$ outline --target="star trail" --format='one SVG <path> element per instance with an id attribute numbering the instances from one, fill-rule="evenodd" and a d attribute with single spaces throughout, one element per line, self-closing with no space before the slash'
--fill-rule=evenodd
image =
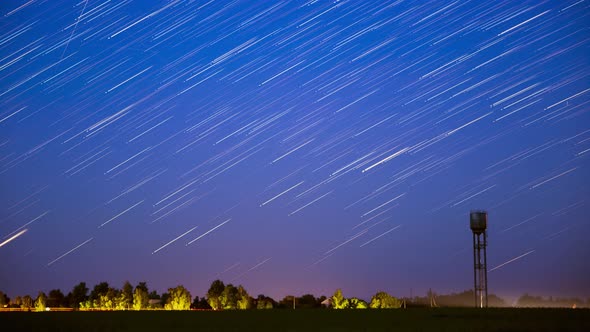
<path id="1" fill-rule="evenodd" d="M 0 284 L 7 293 L 34 293 L 52 288 L 66 289 L 80 281 L 113 283 L 147 281 L 152 288 L 163 289 L 181 283 L 200 297 L 216 277 L 243 284 L 253 292 L 278 297 L 305 292 L 329 295 L 338 287 L 353 296 L 366 297 L 381 289 L 403 297 L 432 288 L 440 292 L 469 290 L 472 280 L 470 209 L 487 209 L 489 216 L 490 291 L 512 297 L 524 293 L 589 296 L 590 222 L 585 209 L 590 208 L 590 78 L 590 4 L 586 1 L 241 1 L 150 1 L 126 0 L 46 1 L 3 1 L 0 5 L 0 243 Z"/>

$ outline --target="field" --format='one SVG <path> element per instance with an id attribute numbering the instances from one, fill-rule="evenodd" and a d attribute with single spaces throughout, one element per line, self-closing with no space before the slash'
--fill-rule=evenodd
<path id="1" fill-rule="evenodd" d="M 590 331 L 590 309 L 494 309 L 482 310 L 462 308 L 448 308 L 426 309 L 416 308 L 403 310 L 264 310 L 216 312 L 210 311 L 184 311 L 180 312 L 164 311 L 118 312 L 45 312 L 39 313 L 17 312 L 0 312 L 0 323 L 4 331 L 86 331 L 90 332 L 107 331 L 156 331 L 160 332 L 175 331 L 323 331 L 562 331 Z"/>

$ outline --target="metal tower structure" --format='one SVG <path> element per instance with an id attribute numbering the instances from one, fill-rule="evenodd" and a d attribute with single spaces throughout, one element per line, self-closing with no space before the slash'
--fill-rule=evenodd
<path id="1" fill-rule="evenodd" d="M 487 266 L 487 255 L 486 251 L 487 243 L 487 212 L 483 211 L 472 211 L 470 214 L 470 227 L 473 233 L 474 263 L 474 287 L 475 307 L 483 308 L 488 306 Z"/>

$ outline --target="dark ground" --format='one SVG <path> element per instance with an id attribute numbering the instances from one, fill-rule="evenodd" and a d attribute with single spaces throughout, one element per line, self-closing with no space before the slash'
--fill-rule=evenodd
<path id="1" fill-rule="evenodd" d="M 2 331 L 85 331 L 91 332 L 106 331 L 156 331 L 160 332 L 173 331 L 339 331 L 538 331 L 590 331 L 590 309 L 488 309 L 484 310 L 464 308 L 414 308 L 416 309 L 380 310 L 261 310 L 215 312 L 211 311 L 191 311 L 173 312 L 169 311 L 115 312 L 46 312 L 38 313 L 16 312 L 0 312 L 0 324 Z"/>

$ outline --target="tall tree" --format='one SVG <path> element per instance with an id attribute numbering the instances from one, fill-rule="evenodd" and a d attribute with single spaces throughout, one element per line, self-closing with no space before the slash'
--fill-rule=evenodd
<path id="1" fill-rule="evenodd" d="M 45 311 L 46 307 L 47 300 L 47 296 L 43 292 L 39 292 L 37 297 L 35 301 L 35 307 L 36 311 Z"/>
<path id="2" fill-rule="evenodd" d="M 1 291 L 0 292 L 0 307 L 4 307 L 8 305 L 9 304 L 10 300 L 6 294 Z"/>
<path id="3" fill-rule="evenodd" d="M 130 281 L 126 281 L 123 286 L 120 297 L 119 302 L 119 307 L 126 310 L 130 309 L 133 303 L 133 286 L 128 282 Z"/>
<path id="4" fill-rule="evenodd" d="M 176 286 L 178 287 L 168 289 L 170 296 L 168 300 L 165 305 L 165 310 L 189 310 L 191 302 L 191 295 L 189 291 L 185 289 L 182 285 Z"/>
<path id="5" fill-rule="evenodd" d="M 165 304 L 168 303 L 170 296 L 171 295 L 167 292 L 165 292 L 161 294 L 161 297 L 160 302 L 157 307 L 162 308 L 164 308 Z"/>
<path id="6" fill-rule="evenodd" d="M 145 282 L 140 282 L 135 288 L 133 296 L 133 309 L 136 310 L 143 310 L 147 309 L 149 305 L 148 288 Z"/>
<path id="7" fill-rule="evenodd" d="M 27 295 L 25 295 L 24 297 L 23 295 L 21 306 L 22 309 L 29 310 L 33 307 L 34 303 L 34 302 L 31 296 Z"/>
<path id="8" fill-rule="evenodd" d="M 68 294 L 70 307 L 76 309 L 80 308 L 80 304 L 88 300 L 88 293 L 89 289 L 87 287 L 85 282 L 80 282 L 79 284 L 73 287 L 72 291 Z"/>
<path id="9" fill-rule="evenodd" d="M 214 281 L 213 281 L 207 293 L 207 300 L 212 309 L 217 310 L 219 310 L 223 308 L 220 298 L 225 289 L 225 287 L 224 283 L 220 280 L 216 280 Z"/>
<path id="10" fill-rule="evenodd" d="M 230 310 L 236 309 L 237 307 L 238 295 L 238 288 L 237 288 L 231 284 L 227 284 L 220 297 L 221 304 L 223 309 Z"/>
<path id="11" fill-rule="evenodd" d="M 246 309 L 250 309 L 252 306 L 252 302 L 251 298 L 245 289 L 242 285 L 239 285 L 238 289 L 237 304 L 237 309 L 245 310 Z"/>
<path id="12" fill-rule="evenodd" d="M 65 301 L 65 297 L 63 293 L 62 293 L 60 289 L 53 289 L 48 293 L 47 304 L 48 307 L 62 307 L 66 306 Z"/>
<path id="13" fill-rule="evenodd" d="M 91 306 L 91 307 L 98 308 L 102 307 L 101 298 L 102 296 L 106 295 L 109 289 L 109 286 L 107 282 L 102 282 L 96 285 L 95 285 L 93 289 L 90 293 L 89 299 Z"/>
<path id="14" fill-rule="evenodd" d="M 114 310 L 119 308 L 118 301 L 120 297 L 120 291 L 117 289 L 110 287 L 109 287 L 106 293 L 100 296 L 100 308 L 104 310 Z"/>
<path id="15" fill-rule="evenodd" d="M 145 291 L 147 294 L 149 290 L 146 282 L 139 282 L 137 286 L 136 285 L 136 289 L 140 289 Z"/>

